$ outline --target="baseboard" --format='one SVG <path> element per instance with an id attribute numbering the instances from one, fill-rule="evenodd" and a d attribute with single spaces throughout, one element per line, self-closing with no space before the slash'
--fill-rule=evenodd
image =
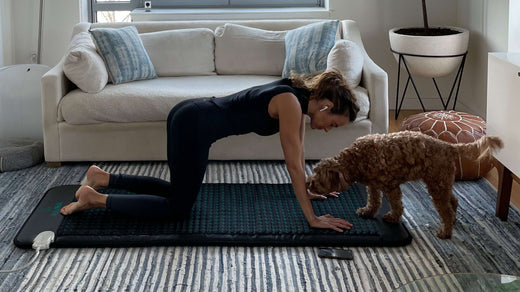
<path id="1" fill-rule="evenodd" d="M 442 104 L 439 98 L 422 98 L 423 104 L 426 109 L 426 111 L 430 111 L 443 110 Z M 423 110 L 419 101 L 416 97 L 411 97 L 409 98 L 405 98 L 401 110 Z M 457 102 L 455 110 L 472 114 L 479 116 L 484 117 L 481 113 L 475 112 L 475 110 L 463 103 Z M 390 101 L 390 106 L 391 104 L 390 110 L 395 110 L 395 99 L 392 101 Z M 451 110 L 453 106 L 453 99 L 449 105 L 447 109 Z"/>

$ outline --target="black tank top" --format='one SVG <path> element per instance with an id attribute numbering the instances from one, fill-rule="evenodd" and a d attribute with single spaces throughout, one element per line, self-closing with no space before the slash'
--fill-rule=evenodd
<path id="1" fill-rule="evenodd" d="M 270 116 L 268 110 L 268 106 L 272 98 L 279 94 L 288 92 L 294 94 L 297 98 L 301 105 L 302 113 L 307 113 L 309 97 L 309 91 L 304 89 L 296 88 L 292 87 L 290 79 L 283 79 L 262 85 L 253 87 L 225 97 L 210 99 L 213 103 L 226 112 L 226 116 L 230 122 L 232 135 L 238 135 L 253 132 L 263 136 L 267 136 L 279 132 L 279 121 Z"/>

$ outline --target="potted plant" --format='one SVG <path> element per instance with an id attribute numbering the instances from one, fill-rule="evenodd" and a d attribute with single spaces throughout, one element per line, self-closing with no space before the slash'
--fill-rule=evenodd
<path id="1" fill-rule="evenodd" d="M 439 77 L 447 75 L 455 70 L 460 64 L 462 59 L 461 55 L 467 52 L 469 36 L 469 31 L 462 28 L 445 26 L 443 27 L 430 27 L 428 23 L 426 4 L 426 0 L 422 0 L 423 27 L 393 28 L 389 31 L 390 46 L 398 62 L 399 60 L 399 53 L 403 54 L 409 70 L 412 75 L 423 77 Z M 453 56 L 458 55 L 457 57 L 435 57 L 427 58 L 427 56 Z"/>

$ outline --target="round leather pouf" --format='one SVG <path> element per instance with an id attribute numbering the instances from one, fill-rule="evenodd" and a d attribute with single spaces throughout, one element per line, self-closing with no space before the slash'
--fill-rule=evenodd
<path id="1" fill-rule="evenodd" d="M 451 110 L 447 111 L 433 111 L 416 114 L 405 118 L 398 130 L 405 130 L 418 131 L 441 140 L 453 143 L 468 143 L 476 141 L 486 134 L 486 124 L 484 120 L 477 116 L 466 113 Z M 462 157 L 456 161 L 456 179 L 461 180 L 470 180 L 479 178 L 485 175 L 493 167 L 491 159 L 483 159 L 479 162 Z"/>

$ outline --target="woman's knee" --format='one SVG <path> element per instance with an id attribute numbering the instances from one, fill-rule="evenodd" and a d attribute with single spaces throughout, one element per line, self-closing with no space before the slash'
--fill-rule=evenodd
<path id="1" fill-rule="evenodd" d="M 170 127 L 180 122 L 188 122 L 192 119 L 198 116 L 197 114 L 198 108 L 192 100 L 186 100 L 173 107 L 169 114 L 167 121 L 167 125 Z"/>
<path id="2" fill-rule="evenodd" d="M 181 107 L 189 100 L 185 100 L 181 102 L 172 107 L 170 111 L 168 116 L 168 120 L 171 120 L 173 116 L 174 116 L 176 112 L 178 112 Z"/>

